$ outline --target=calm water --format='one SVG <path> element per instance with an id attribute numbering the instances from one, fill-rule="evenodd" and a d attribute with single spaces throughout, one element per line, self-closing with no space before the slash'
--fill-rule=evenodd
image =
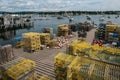
<path id="1" fill-rule="evenodd" d="M 22 33 L 31 32 L 31 31 L 34 32 L 41 32 L 41 29 L 45 27 L 52 27 L 55 34 L 56 32 L 57 34 L 57 29 L 58 25 L 65 24 L 69 24 L 69 22 L 68 18 L 64 17 L 64 19 L 59 19 L 59 20 L 55 17 L 47 17 L 51 20 L 35 20 L 34 23 L 34 28 L 28 29 L 30 30 L 26 29 L 18 30 L 16 32 L 16 36 L 14 37 L 22 36 Z M 108 19 L 108 15 L 105 15 L 105 20 L 108 21 L 112 21 L 112 22 L 117 24 L 120 25 L 120 17 L 116 19 L 115 17 L 118 15 L 109 15 L 110 17 L 110 19 Z M 80 16 L 76 16 L 72 17 L 74 18 L 74 21 L 75 23 L 84 22 L 87 20 L 86 17 L 86 15 L 82 15 Z M 93 20 L 94 22 L 94 23 L 98 25 L 99 24 L 99 20 L 101 16 L 102 15 L 91 15 L 92 22 Z M 8 40 L 6 41 L 0 40 L 0 45 L 10 44 L 14 43 L 14 39 L 10 39 L 12 40 Z"/>

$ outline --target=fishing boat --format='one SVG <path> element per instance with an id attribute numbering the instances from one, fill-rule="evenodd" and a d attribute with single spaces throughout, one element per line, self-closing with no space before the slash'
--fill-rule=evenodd
<path id="1" fill-rule="evenodd" d="M 87 20 L 91 20 L 91 16 L 88 15 L 86 16 Z"/>
<path id="2" fill-rule="evenodd" d="M 101 16 L 103 17 L 100 17 L 99 21 L 105 21 L 105 17 Z"/>
<path id="3" fill-rule="evenodd" d="M 58 16 L 57 19 L 63 19 L 63 17 L 62 16 Z"/>
<path id="4" fill-rule="evenodd" d="M 108 16 L 109 19 L 112 17 Z"/>

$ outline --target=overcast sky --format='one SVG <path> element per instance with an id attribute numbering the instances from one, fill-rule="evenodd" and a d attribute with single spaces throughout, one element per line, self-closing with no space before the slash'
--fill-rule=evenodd
<path id="1" fill-rule="evenodd" d="M 102 11 L 109 10 L 120 10 L 120 0 L 0 0 L 0 11 L 62 11 L 67 10 L 65 11 L 72 10 L 76 11 L 81 10 L 95 11 L 102 10 Z"/>

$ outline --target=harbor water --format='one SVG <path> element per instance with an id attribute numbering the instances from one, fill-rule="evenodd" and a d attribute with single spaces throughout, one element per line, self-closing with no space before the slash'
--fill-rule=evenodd
<path id="1" fill-rule="evenodd" d="M 23 36 L 22 35 L 22 33 L 31 32 L 41 32 L 42 29 L 46 27 L 50 27 L 53 28 L 53 31 L 55 35 L 57 33 L 57 29 L 58 25 L 65 24 L 69 24 L 69 19 L 67 17 L 63 17 L 63 19 L 57 19 L 57 17 L 52 17 L 48 16 L 46 20 L 42 20 L 38 19 L 37 21 L 37 19 L 32 21 L 34 22 L 34 27 L 29 29 L 24 29 L 16 30 L 16 35 L 14 36 L 15 37 L 9 40 L 6 40 L 0 39 L 0 45 L 11 44 L 13 44 L 15 42 L 14 39 L 14 38 L 19 37 Z M 116 18 L 117 15 L 104 15 L 105 20 L 106 21 L 110 21 L 119 25 L 120 25 L 120 17 Z M 74 22 L 75 23 L 85 22 L 87 20 L 86 15 L 80 15 L 78 16 L 73 16 Z M 90 15 L 91 17 L 91 21 L 95 22 L 93 23 L 97 25 L 99 24 L 99 20 L 103 15 Z M 36 16 L 33 16 L 33 19 L 36 17 L 38 17 L 38 15 L 34 15 Z"/>

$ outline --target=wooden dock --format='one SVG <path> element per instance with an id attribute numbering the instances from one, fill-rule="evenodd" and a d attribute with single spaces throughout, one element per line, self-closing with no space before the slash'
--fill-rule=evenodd
<path id="1" fill-rule="evenodd" d="M 0 25 L 0 33 L 7 31 L 9 31 L 14 30 L 27 28 L 35 26 L 34 25 L 34 23 L 32 22 L 23 22 L 25 23 L 16 24 L 4 25 Z"/>
<path id="2" fill-rule="evenodd" d="M 54 66 L 54 57 L 58 54 L 56 53 L 63 52 L 65 53 L 66 51 L 66 46 L 62 47 L 64 48 L 58 49 L 44 49 L 38 52 L 32 53 L 23 52 L 23 49 L 14 49 L 14 53 L 16 57 L 20 57 L 19 56 L 27 58 L 32 60 L 36 62 L 37 66 L 36 69 L 37 75 L 38 73 L 38 77 L 39 79 L 42 75 L 46 75 L 54 79 L 55 79 Z M 87 41 L 90 41 L 91 42 L 93 38 L 94 37 L 90 37 L 93 36 L 94 35 L 94 31 L 96 30 L 90 30 L 92 31 L 88 32 L 88 35 L 89 37 L 87 37 Z M 70 39 L 69 41 L 71 41 L 77 39 L 77 34 L 76 37 Z"/>
<path id="3" fill-rule="evenodd" d="M 23 50 L 21 49 L 14 49 L 14 53 L 16 57 L 20 57 L 19 56 L 27 58 L 32 60 L 36 62 L 37 65 L 36 69 L 37 75 L 38 73 L 38 78 L 39 78 L 43 75 L 47 75 L 52 78 L 54 79 L 55 78 L 54 67 L 54 57 L 57 53 L 61 52 L 65 52 L 65 47 L 64 47 L 60 49 L 46 49 L 42 50 L 39 52 L 31 53 L 23 52 Z"/>
<path id="4" fill-rule="evenodd" d="M 34 27 L 34 26 L 33 22 L 28 22 L 24 23 L 18 24 L 4 25 L 0 25 L 0 37 L 5 40 L 8 40 L 12 38 L 16 35 L 16 30 L 23 29 L 29 29 L 33 27 Z"/>

